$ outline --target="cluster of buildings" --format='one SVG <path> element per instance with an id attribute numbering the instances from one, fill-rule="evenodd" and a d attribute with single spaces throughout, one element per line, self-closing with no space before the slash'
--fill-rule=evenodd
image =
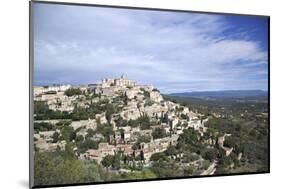
<path id="1" fill-rule="evenodd" d="M 46 102 L 50 110 L 57 110 L 63 112 L 72 112 L 74 108 L 74 104 L 78 102 L 78 106 L 86 106 L 86 104 L 90 102 L 88 101 L 81 102 L 77 101 L 78 97 L 79 96 L 69 96 L 65 95 L 65 91 L 66 91 L 74 86 L 68 85 L 54 85 L 50 86 L 35 86 L 34 89 L 34 101 L 42 101 Z M 75 86 L 75 88 L 79 88 L 82 91 L 87 91 L 87 87 L 85 86 Z"/>
<path id="2" fill-rule="evenodd" d="M 128 79 L 124 78 L 124 76 L 119 77 L 121 78 L 113 79 L 108 78 L 101 80 L 103 81 L 99 84 L 89 84 L 88 87 L 89 91 L 95 94 L 100 94 L 108 96 L 113 96 L 115 93 L 120 92 L 125 92 L 128 87 L 132 87 L 136 86 L 136 82 Z"/>
<path id="3" fill-rule="evenodd" d="M 110 155 L 115 155 L 116 153 L 120 153 L 123 155 L 127 155 L 132 156 L 130 155 L 138 156 L 143 153 L 144 159 L 145 160 L 149 160 L 151 156 L 155 153 L 162 152 L 166 150 L 170 145 L 175 145 L 177 141 L 179 136 L 177 135 L 171 135 L 173 136 L 154 140 L 148 143 L 141 143 L 139 149 L 133 149 L 133 144 L 117 144 L 115 145 L 107 143 L 99 143 L 98 149 L 91 149 L 87 150 L 84 154 L 80 154 L 80 158 L 83 159 L 87 159 L 96 160 L 99 164 L 105 156 Z"/>
<path id="4" fill-rule="evenodd" d="M 34 90 L 34 96 L 37 96 L 43 94 L 50 94 L 52 92 L 63 92 L 72 87 L 70 86 L 72 85 L 59 85 L 55 84 L 51 86 L 35 86 L 33 92 Z"/>
<path id="5" fill-rule="evenodd" d="M 110 136 L 109 141 L 99 143 L 98 149 L 89 149 L 78 157 L 82 159 L 93 159 L 99 162 L 107 155 L 113 155 L 117 152 L 121 152 L 125 154 L 133 154 L 137 155 L 142 153 L 145 159 L 148 161 L 152 154 L 165 151 L 169 145 L 175 145 L 178 138 L 184 129 L 191 128 L 198 130 L 202 135 L 206 130 L 204 124 L 208 119 L 202 120 L 200 114 L 189 110 L 189 108 L 170 101 L 165 101 L 159 91 L 150 85 L 139 85 L 134 81 L 121 76 L 120 78 L 112 79 L 107 78 L 98 84 L 90 84 L 87 86 L 78 86 L 79 89 L 85 93 L 82 95 L 66 96 L 64 92 L 74 86 L 67 85 L 61 85 L 46 87 L 34 87 L 34 101 L 45 101 L 50 109 L 60 111 L 73 112 L 74 105 L 84 108 L 88 108 L 88 104 L 92 102 L 97 102 L 102 99 L 108 99 L 110 103 L 118 106 L 120 110 L 112 115 L 112 119 L 110 123 L 113 128 L 114 134 Z M 106 118 L 105 112 L 100 114 L 96 114 L 94 119 L 71 121 L 70 127 L 75 130 L 79 129 L 77 135 L 86 136 L 88 129 L 96 130 L 98 124 L 97 119 L 100 125 L 109 122 Z M 36 141 L 35 146 L 44 151 L 51 151 L 58 147 L 63 148 L 66 142 L 60 141 L 57 143 L 50 143 L 51 137 L 55 131 L 49 131 L 41 132 L 35 134 Z M 130 120 L 136 120 L 143 116 L 149 116 L 151 125 L 149 129 L 143 129 L 139 126 L 133 128 L 129 123 Z M 158 128 L 163 129 L 166 134 L 164 138 L 153 139 L 152 132 Z M 133 149 L 133 145 L 137 142 L 140 136 L 145 136 L 151 139 L 150 141 L 141 143 L 139 149 Z M 94 141 L 104 140 L 104 136 L 98 133 L 93 136 Z M 116 124 L 116 120 L 121 118 L 126 121 L 126 125 L 120 125 Z M 54 124 L 62 120 L 41 120 L 43 121 Z M 88 100 L 84 95 L 93 96 Z"/>

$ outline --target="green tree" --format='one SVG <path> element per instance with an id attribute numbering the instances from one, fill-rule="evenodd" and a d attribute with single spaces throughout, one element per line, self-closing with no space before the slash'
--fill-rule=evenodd
<path id="1" fill-rule="evenodd" d="M 99 182 L 104 181 L 105 177 L 105 173 L 101 168 L 96 162 L 92 160 L 93 161 L 84 161 L 84 166 L 87 171 L 87 173 L 86 180 L 90 182 Z"/>
<path id="2" fill-rule="evenodd" d="M 145 98 L 150 98 L 150 93 L 147 91 L 143 90 L 143 94 Z"/>
<path id="3" fill-rule="evenodd" d="M 69 96 L 80 95 L 82 94 L 82 91 L 78 88 L 71 88 L 67 89 L 64 93 L 65 95 L 71 97 Z"/>
<path id="4" fill-rule="evenodd" d="M 156 128 L 155 131 L 154 129 L 152 133 L 153 139 L 157 139 L 166 137 L 166 135 L 167 137 L 166 132 L 164 128 Z"/>
<path id="5" fill-rule="evenodd" d="M 85 137 L 88 138 L 90 138 L 94 136 L 95 132 L 93 129 L 89 128 L 87 131 L 87 133 Z"/>
<path id="6" fill-rule="evenodd" d="M 150 170 L 146 170 L 142 171 L 138 171 L 127 173 L 125 173 L 122 175 L 122 179 L 126 180 L 147 179 L 153 179 L 157 178 L 155 174 Z"/>
<path id="7" fill-rule="evenodd" d="M 151 161 L 166 161 L 166 162 L 170 161 L 170 160 L 165 153 L 161 152 L 157 153 L 154 153 L 150 158 Z"/>
<path id="8" fill-rule="evenodd" d="M 116 121 L 115 120 L 117 127 L 122 127 L 127 125 L 129 123 L 125 120 L 124 120 L 120 115 Z"/>
<path id="9" fill-rule="evenodd" d="M 90 149 L 98 149 L 98 144 L 99 146 L 100 141 L 94 141 L 88 138 L 87 137 L 84 141 L 78 144 L 77 145 L 79 149 L 80 152 L 83 153 Z M 80 134 L 79 136 L 81 136 Z"/>
<path id="10" fill-rule="evenodd" d="M 108 122 L 109 125 L 110 123 L 112 118 L 112 114 L 115 112 L 114 107 L 112 104 L 107 104 L 106 107 L 106 112 L 105 116 Z"/>
<path id="11" fill-rule="evenodd" d="M 77 144 L 79 144 L 83 142 L 84 140 L 84 136 L 82 135 L 78 135 L 75 140 Z"/>
<path id="12" fill-rule="evenodd" d="M 111 165 L 112 167 L 113 160 L 113 156 L 112 155 L 108 155 L 106 156 L 102 159 L 101 164 L 108 169 Z"/>
<path id="13" fill-rule="evenodd" d="M 182 176 L 182 174 L 179 168 L 179 166 L 173 163 L 166 162 L 162 161 L 157 161 L 159 162 L 153 162 L 151 169 L 157 176 L 157 178 L 165 178 L 170 177 L 168 178 Z"/>
<path id="14" fill-rule="evenodd" d="M 34 163 L 35 166 L 34 171 L 34 175 L 35 185 L 49 185 L 64 184 L 79 183 L 87 181 L 86 179 L 87 171 L 84 167 L 81 161 L 71 157 L 63 156 L 59 153 L 53 153 L 45 152 L 41 153 L 37 152 L 36 154 L 35 152 Z"/>
<path id="15" fill-rule="evenodd" d="M 143 116 L 139 118 L 138 117 L 138 121 L 140 125 L 140 127 L 142 130 L 149 129 L 151 124 L 150 123 L 150 119 L 148 115 L 145 115 Z"/>
<path id="16" fill-rule="evenodd" d="M 108 139 L 110 135 L 113 135 L 114 134 L 113 129 L 113 127 L 109 124 L 100 124 L 102 125 L 98 125 L 97 130 L 97 132 L 102 134 L 104 137 Z"/>
<path id="17" fill-rule="evenodd" d="M 49 107 L 45 101 L 34 101 L 34 114 L 45 114 L 49 111 Z"/>
<path id="18" fill-rule="evenodd" d="M 203 158 L 208 160 L 211 161 L 215 160 L 217 158 L 218 154 L 218 150 L 215 148 L 211 149 L 207 149 L 204 153 L 203 151 Z"/>
<path id="19" fill-rule="evenodd" d="M 115 169 L 120 169 L 121 166 L 120 161 L 121 161 L 120 154 L 115 154 L 113 157 L 112 163 L 112 167 Z"/>
<path id="20" fill-rule="evenodd" d="M 53 141 L 51 142 L 56 143 L 59 141 L 59 137 L 60 135 L 57 131 L 55 132 L 54 132 L 53 136 L 52 134 Z"/>
<path id="21" fill-rule="evenodd" d="M 38 133 L 40 131 L 50 131 L 55 130 L 55 126 L 53 124 L 46 122 L 35 122 L 34 125 L 34 129 L 35 133 Z"/>
<path id="22" fill-rule="evenodd" d="M 168 156 L 172 156 L 177 155 L 177 148 L 176 150 L 175 146 L 170 145 L 165 152 L 166 155 Z"/>
<path id="23" fill-rule="evenodd" d="M 131 120 L 131 118 L 128 122 L 128 125 L 132 127 L 138 127 L 139 126 L 139 122 L 137 118 L 137 120 Z"/>
<path id="24" fill-rule="evenodd" d="M 182 119 L 187 119 L 185 120 L 189 121 L 189 117 L 185 114 L 182 114 L 180 115 Z"/>
<path id="25" fill-rule="evenodd" d="M 62 140 L 64 140 L 68 142 L 69 142 L 75 139 L 76 138 L 76 134 L 73 129 L 73 128 L 69 126 L 66 126 L 61 129 L 61 134 Z"/>

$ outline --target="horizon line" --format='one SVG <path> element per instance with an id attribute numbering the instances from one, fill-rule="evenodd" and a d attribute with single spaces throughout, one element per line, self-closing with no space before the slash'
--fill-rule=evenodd
<path id="1" fill-rule="evenodd" d="M 258 91 L 267 92 L 270 90 L 266 89 L 220 89 L 208 90 L 202 89 L 204 90 L 200 90 L 184 91 L 163 93 L 160 91 L 160 93 L 166 95 L 175 94 L 186 93 L 203 92 L 221 92 L 226 91 L 228 92 L 233 91 L 231 92 L 240 91 Z M 92 83 L 82 84 L 84 83 L 79 84 L 63 83 L 55 83 L 51 84 L 45 84 L 33 85 L 33 87 L 37 87 L 56 86 L 64 85 L 79 86 L 85 85 L 87 86 L 91 84 L 95 84 L 97 83 Z M 153 87 L 156 88 L 158 91 L 159 89 L 157 87 Z M 146 84 L 141 84 L 144 85 Z M 148 83 L 147 85 L 149 85 Z"/>

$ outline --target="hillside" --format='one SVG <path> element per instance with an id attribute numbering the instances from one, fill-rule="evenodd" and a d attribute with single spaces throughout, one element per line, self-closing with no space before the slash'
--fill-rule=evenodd
<path id="1" fill-rule="evenodd" d="M 257 97 L 266 97 L 268 96 L 268 92 L 267 91 L 259 90 L 224 90 L 220 91 L 203 91 L 191 92 L 175 93 L 168 94 L 171 96 L 190 97 L 203 98 L 238 98 Z"/>
<path id="2" fill-rule="evenodd" d="M 170 96 L 162 95 L 158 89 L 150 85 L 141 85 L 134 81 L 123 77 L 117 78 L 107 78 L 98 83 L 81 86 L 62 85 L 39 87 L 34 87 L 34 136 L 35 158 L 35 175 L 38 179 L 36 184 L 41 185 L 55 182 L 56 184 L 67 183 L 73 180 L 72 175 L 67 175 L 65 170 L 79 170 L 76 182 L 87 182 L 158 178 L 192 176 L 228 173 L 233 172 L 237 173 L 244 168 L 250 172 L 267 171 L 267 155 L 268 117 L 267 102 L 239 101 L 228 98 L 221 98 L 221 100 L 208 100 L 200 98 Z M 227 92 L 223 94 L 231 95 Z"/>

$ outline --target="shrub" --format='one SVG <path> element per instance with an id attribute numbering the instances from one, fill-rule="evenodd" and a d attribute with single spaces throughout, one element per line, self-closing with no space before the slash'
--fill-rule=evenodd
<path id="1" fill-rule="evenodd" d="M 82 94 L 82 91 L 78 88 L 71 88 L 67 89 L 64 93 L 65 95 L 71 97 L 69 96 L 80 95 Z"/>

